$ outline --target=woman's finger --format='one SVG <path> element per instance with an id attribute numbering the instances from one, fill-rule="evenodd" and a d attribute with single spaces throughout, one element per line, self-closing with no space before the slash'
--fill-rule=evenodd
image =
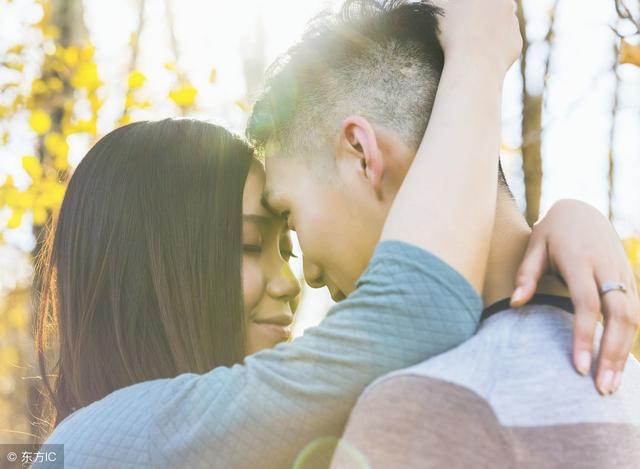
<path id="1" fill-rule="evenodd" d="M 515 289 L 512 295 L 510 303 L 512 307 L 519 307 L 525 304 L 531 299 L 537 288 L 538 282 L 545 273 L 549 264 L 547 254 L 546 242 L 543 237 L 539 238 L 532 235 L 523 259 L 516 276 L 516 282 Z"/>
<path id="2" fill-rule="evenodd" d="M 614 290 L 604 294 L 601 301 L 605 323 L 604 331 L 600 346 L 597 371 L 598 381 L 602 381 L 602 386 L 598 384 L 599 390 L 601 386 L 609 394 L 616 392 L 621 382 L 622 374 L 633 345 L 638 325 L 636 298 L 631 291 L 624 292 L 619 290 Z"/>
<path id="3" fill-rule="evenodd" d="M 576 370 L 583 375 L 588 375 L 591 369 L 593 348 L 593 342 L 598 320 L 600 316 L 600 304 L 599 289 L 592 271 L 588 266 L 580 265 L 569 269 L 564 269 L 561 273 L 568 287 L 574 308 L 573 353 L 573 360 Z"/>

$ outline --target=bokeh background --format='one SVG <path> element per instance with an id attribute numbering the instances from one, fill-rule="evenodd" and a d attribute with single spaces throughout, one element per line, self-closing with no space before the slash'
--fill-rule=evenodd
<path id="1" fill-rule="evenodd" d="M 306 22 L 321 10 L 337 8 L 342 0 L 0 0 L 0 443 L 30 442 L 38 423 L 32 411 L 38 381 L 33 349 L 33 306 L 38 284 L 36 266 L 45 226 L 60 205 L 68 178 L 89 147 L 102 135 L 130 121 L 178 116 L 191 116 L 213 121 L 242 134 L 253 98 L 259 90 L 265 68 L 302 34 Z M 510 71 L 504 88 L 502 161 L 509 181 L 526 218 L 533 224 L 558 198 L 577 198 L 591 203 L 611 220 L 623 240 L 640 279 L 640 9 L 639 0 L 519 0 L 518 6 L 525 43 L 523 58 Z M 297 335 L 319 322 L 332 302 L 326 291 L 304 288 L 295 326 Z M 296 271 L 301 274 L 300 260 L 293 260 Z"/>

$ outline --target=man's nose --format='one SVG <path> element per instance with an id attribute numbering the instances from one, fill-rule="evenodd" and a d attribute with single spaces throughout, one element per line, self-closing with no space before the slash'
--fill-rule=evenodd
<path id="1" fill-rule="evenodd" d="M 307 260 L 307 258 L 303 258 L 303 269 L 305 280 L 310 287 L 315 288 L 321 288 L 325 286 L 324 275 L 323 270 L 316 264 Z"/>
<path id="2" fill-rule="evenodd" d="M 290 266 L 286 263 L 283 263 L 278 274 L 273 277 L 267 285 L 267 293 L 273 298 L 288 302 L 292 301 L 301 291 L 299 282 L 291 270 Z"/>

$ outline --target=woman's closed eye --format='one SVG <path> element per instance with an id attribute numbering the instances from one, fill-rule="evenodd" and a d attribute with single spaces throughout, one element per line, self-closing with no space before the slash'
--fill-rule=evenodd
<path id="1" fill-rule="evenodd" d="M 258 254 L 262 253 L 262 246 L 257 244 L 245 244 L 247 243 L 243 244 L 243 251 L 247 253 L 256 254 Z"/>
<path id="2" fill-rule="evenodd" d="M 292 258 L 299 258 L 293 251 L 293 245 L 291 240 L 288 234 L 287 234 L 281 238 L 280 245 L 280 253 L 284 260 L 288 262 Z"/>
<path id="3" fill-rule="evenodd" d="M 288 262 L 291 258 L 298 258 L 298 256 L 294 253 L 292 249 L 281 249 L 281 254 L 284 260 Z"/>

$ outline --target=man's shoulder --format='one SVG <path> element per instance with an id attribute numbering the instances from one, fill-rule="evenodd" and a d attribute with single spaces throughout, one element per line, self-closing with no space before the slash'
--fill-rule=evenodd
<path id="1" fill-rule="evenodd" d="M 490 393 L 496 381 L 503 380 L 525 368 L 529 370 L 537 363 L 548 365 L 552 362 L 553 367 L 562 368 L 571 367 L 570 358 L 570 348 L 565 347 L 572 341 L 572 315 L 554 306 L 536 305 L 515 310 L 506 310 L 496 314 L 483 322 L 474 336 L 465 342 L 447 352 L 407 368 L 390 373 L 380 378 L 371 387 L 384 381 L 408 375 L 442 380 L 466 386 L 483 395 Z"/>
<path id="2" fill-rule="evenodd" d="M 632 390 L 640 388 L 640 363 L 630 356 L 620 391 L 605 399 L 597 393 L 592 378 L 578 375 L 573 368 L 571 354 L 573 315 L 556 307 L 538 305 L 499 313 L 486 320 L 473 338 L 448 352 L 416 365 L 384 376 L 368 387 L 363 396 L 373 397 L 386 389 L 398 388 L 397 396 L 413 394 L 402 390 L 409 386 L 413 389 L 419 388 L 432 394 L 447 395 L 457 390 L 457 397 L 486 402 L 503 425 L 538 425 L 556 423 L 560 420 L 566 423 L 588 421 L 610 421 L 640 425 L 640 398 Z M 594 340 L 596 351 L 603 330 L 599 327 Z"/>
<path id="3" fill-rule="evenodd" d="M 382 384 L 391 381 L 396 382 L 407 382 L 407 377 L 412 377 L 426 384 L 438 380 L 461 385 L 473 390 L 481 395 L 485 394 L 484 390 L 488 387 L 498 378 L 497 374 L 500 370 L 499 363 L 504 354 L 505 339 L 510 335 L 510 330 L 518 319 L 515 315 L 508 315 L 504 312 L 496 315 L 483 323 L 473 337 L 451 350 L 410 367 L 395 371 L 380 378 L 370 385 L 364 393 L 369 393 Z"/>

